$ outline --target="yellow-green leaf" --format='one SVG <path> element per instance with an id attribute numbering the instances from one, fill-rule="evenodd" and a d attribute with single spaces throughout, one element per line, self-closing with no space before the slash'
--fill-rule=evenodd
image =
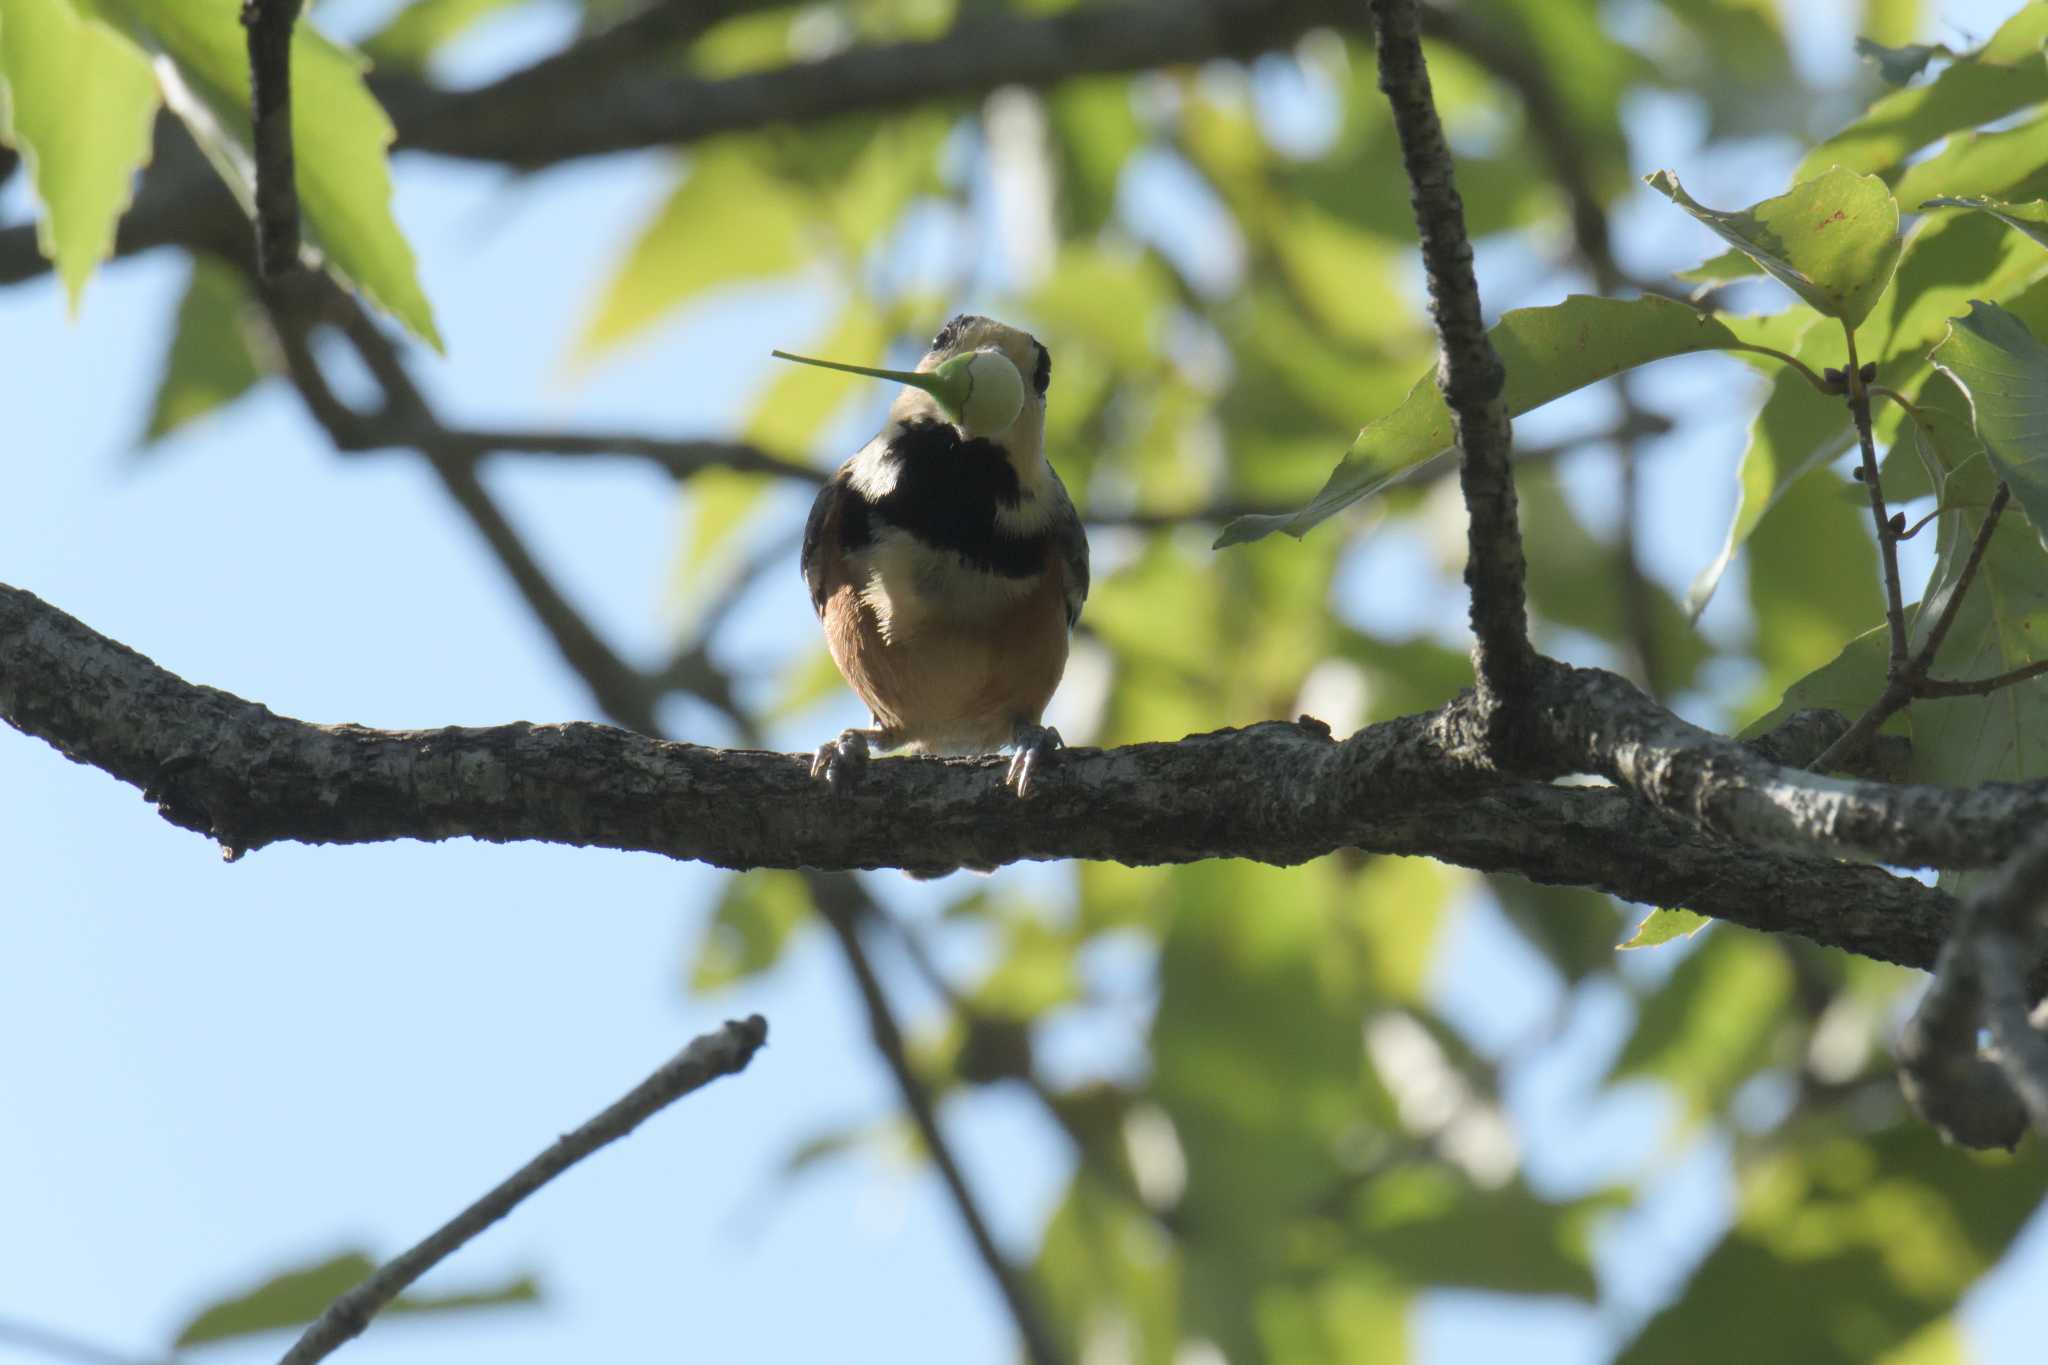
<path id="1" fill-rule="evenodd" d="M 301 1325 L 312 1321 L 337 1297 L 370 1276 L 377 1264 L 361 1251 L 350 1251 L 311 1265 L 277 1274 L 251 1289 L 205 1307 L 190 1317 L 174 1338 L 174 1347 L 185 1348 Z M 432 1312 L 536 1303 L 540 1289 L 530 1276 L 523 1276 L 484 1290 L 432 1296 L 403 1296 L 390 1305 L 385 1313 Z"/>
<path id="2" fill-rule="evenodd" d="M 608 283 L 574 347 L 573 361 L 584 365 L 642 334 L 666 315 L 714 286 L 777 276 L 793 271 L 805 259 L 811 209 L 803 194 L 763 169 L 745 143 L 727 138 L 698 151 L 669 197 L 646 225 Z"/>
<path id="3" fill-rule="evenodd" d="M 703 992 L 725 988 L 774 966 L 791 934 L 811 911 L 811 897 L 803 877 L 793 872 L 757 868 L 728 879 L 688 973 L 691 990 Z"/>
<path id="4" fill-rule="evenodd" d="M 2039 245 L 2048 247 L 2048 200 L 2036 200 L 2026 203 L 2010 203 L 1979 197 L 1937 197 L 1927 201 L 1922 207 L 1952 207 L 1981 211 L 2019 231 Z"/>
<path id="5" fill-rule="evenodd" d="M 260 379 L 263 373 L 251 348 L 246 328 L 252 301 L 241 272 L 209 256 L 195 254 L 150 415 L 141 440 L 151 443 L 193 420 L 237 398 Z"/>
<path id="6" fill-rule="evenodd" d="M 1662 908 L 1652 910 L 1639 924 L 1630 938 L 1617 946 L 1622 949 L 1635 949 L 1659 946 L 1681 938 L 1689 939 L 1711 924 L 1711 918 L 1680 908 Z"/>
<path id="7" fill-rule="evenodd" d="M 395 135 L 390 119 L 367 87 L 361 55 L 326 39 L 303 20 L 295 28 L 292 46 L 293 134 L 297 182 L 306 244 L 334 275 L 362 292 L 421 339 L 438 349 L 442 342 L 418 279 L 415 259 L 392 214 L 388 149 Z M 96 0 L 104 13 L 119 20 L 130 33 L 169 60 L 156 66 L 165 101 L 182 119 L 245 208 L 253 204 L 254 182 L 246 37 L 235 4 L 183 0 Z"/>
<path id="8" fill-rule="evenodd" d="M 391 67 L 422 69 L 441 47 L 496 11 L 510 6 L 515 0 L 416 0 L 398 11 L 383 28 L 363 42 L 363 50 L 380 68 Z"/>
<path id="9" fill-rule="evenodd" d="M 1712 349 L 1743 349 L 1744 343 L 1723 322 L 1676 301 L 1654 296 L 1617 300 L 1575 295 L 1558 305 L 1510 310 L 1488 334 L 1507 371 L 1505 398 L 1510 415 L 1517 415 L 1622 371 L 1668 357 Z M 1404 471 L 1452 447 L 1452 422 L 1432 370 L 1419 378 L 1399 406 L 1363 429 L 1320 493 L 1298 514 L 1241 517 L 1229 524 L 1215 544 L 1219 547 L 1256 540 L 1279 530 L 1298 537 L 1337 512 L 1377 492 Z"/>
<path id="10" fill-rule="evenodd" d="M 1743 253 L 1819 311 L 1853 328 L 1862 322 L 1890 280 L 1900 252 L 1898 205 L 1880 179 L 1836 168 L 1801 183 L 1786 193 L 1734 212 L 1710 209 L 1692 198 L 1669 170 L 1646 176 L 1646 182 Z"/>
<path id="11" fill-rule="evenodd" d="M 1862 117 L 1809 152 L 1795 177 L 1803 180 L 1834 165 L 1869 172 L 1891 172 L 1914 152 L 1948 134 L 1981 125 L 2048 98 L 2048 64 L 2042 61 L 2042 43 L 2048 36 L 2048 4 L 2022 5 L 1983 48 L 1958 58 L 1929 83 L 1893 91 L 1873 103 Z"/>
<path id="12" fill-rule="evenodd" d="M 2017 316 L 1995 305 L 1973 300 L 1968 315 L 1953 321 L 1949 335 L 1934 352 L 1936 366 L 1952 377 L 1969 399 L 1975 429 L 1984 449 L 2038 531 L 2048 526 L 2048 350 Z"/>
<path id="13" fill-rule="evenodd" d="M 37 245 L 54 266 L 75 312 L 90 273 L 112 253 L 117 220 L 131 200 L 135 174 L 148 159 L 158 95 L 147 57 L 122 35 L 75 10 L 69 0 L 0 0 L 0 136 L 23 155 L 40 203 Z"/>

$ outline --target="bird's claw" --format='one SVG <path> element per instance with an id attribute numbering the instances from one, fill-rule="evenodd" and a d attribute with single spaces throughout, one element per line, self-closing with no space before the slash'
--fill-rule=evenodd
<path id="1" fill-rule="evenodd" d="M 827 741 L 816 750 L 811 767 L 811 778 L 825 780 L 835 794 L 844 794 L 871 757 L 867 732 L 848 728 L 835 740 Z"/>
<path id="2" fill-rule="evenodd" d="M 1055 728 L 1031 724 L 1018 726 L 1014 736 L 1015 753 L 1005 777 L 1005 785 L 1013 789 L 1020 800 L 1031 795 L 1031 782 L 1041 763 L 1054 751 L 1065 746 L 1063 740 Z"/>

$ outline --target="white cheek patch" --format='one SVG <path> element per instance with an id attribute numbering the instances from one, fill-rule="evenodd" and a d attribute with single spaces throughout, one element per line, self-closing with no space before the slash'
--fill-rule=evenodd
<path id="1" fill-rule="evenodd" d="M 886 457 L 887 443 L 886 433 L 874 437 L 850 461 L 849 484 L 870 503 L 882 501 L 893 492 L 901 472 L 901 464 Z"/>

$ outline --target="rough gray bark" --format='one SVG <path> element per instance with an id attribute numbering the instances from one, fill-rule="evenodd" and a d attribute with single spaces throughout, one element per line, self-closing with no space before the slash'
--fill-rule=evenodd
<path id="1" fill-rule="evenodd" d="M 1460 485 L 1468 511 L 1467 583 L 1479 697 L 1496 729 L 1489 736 L 1496 757 L 1506 760 L 1521 728 L 1519 711 L 1529 698 L 1528 682 L 1535 656 L 1527 633 L 1526 568 L 1518 524 L 1516 493 L 1509 462 L 1512 435 L 1503 393 L 1506 373 L 1487 333 L 1451 155 L 1435 107 L 1422 49 L 1419 12 L 1412 0 L 1374 0 L 1372 11 L 1381 91 L 1386 95 L 1401 146 L 1428 284 L 1431 314 L 1442 345 L 1438 383 L 1452 416 L 1460 458 Z"/>
<path id="2" fill-rule="evenodd" d="M 1873 867 L 1765 851 L 1709 834 L 1678 810 L 1652 810 L 1623 791 L 1502 777 L 1479 758 L 1469 698 L 1335 740 L 1315 725 L 1275 722 L 1162 743 L 1063 752 L 1029 802 L 1006 791 L 998 759 L 881 761 L 843 798 L 808 778 L 807 757 L 664 742 L 614 727 L 584 723 L 395 731 L 300 722 L 215 689 L 189 684 L 24 591 L 0 586 L 0 718 L 139 788 L 167 820 L 216 840 L 233 856 L 276 842 L 347 843 L 468 836 L 641 850 L 728 866 L 942 869 L 1064 857 L 1150 864 L 1236 856 L 1285 866 L 1342 848 L 1419 855 L 1553 883 L 1593 886 L 1642 903 L 1673 905 L 1907 965 L 1931 966 L 1953 907 L 1945 894 Z M 1584 724 L 1561 727 L 1598 754 L 1608 734 L 1625 754 L 1609 766 L 1634 775 L 1684 766 L 1704 783 L 1723 775 L 1759 813 L 1793 807 L 1815 826 L 1807 847 L 1826 846 L 1829 827 L 1872 828 L 1815 800 L 1807 787 L 1866 815 L 1894 802 L 1990 849 L 2015 825 L 2048 811 L 2048 795 L 2036 786 L 1970 794 L 1813 778 L 1675 721 L 1610 674 L 1558 667 L 1540 696 L 1540 713 L 1583 712 Z M 1689 787 L 1678 781 L 1646 783 L 1668 805 L 1683 807 Z M 1659 752 L 1688 740 L 1707 755 Z M 1699 810 L 1718 814 L 1722 803 L 1698 792 Z"/>

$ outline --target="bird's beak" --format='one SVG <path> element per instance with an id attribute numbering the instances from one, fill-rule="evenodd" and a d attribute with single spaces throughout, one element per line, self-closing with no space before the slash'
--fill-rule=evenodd
<path id="1" fill-rule="evenodd" d="M 952 421 L 974 436 L 991 436 L 1009 428 L 1022 408 L 1023 382 L 1015 366 L 998 352 L 984 349 L 955 356 L 926 372 L 874 368 L 774 351 L 775 358 L 908 385 L 930 394 Z"/>

